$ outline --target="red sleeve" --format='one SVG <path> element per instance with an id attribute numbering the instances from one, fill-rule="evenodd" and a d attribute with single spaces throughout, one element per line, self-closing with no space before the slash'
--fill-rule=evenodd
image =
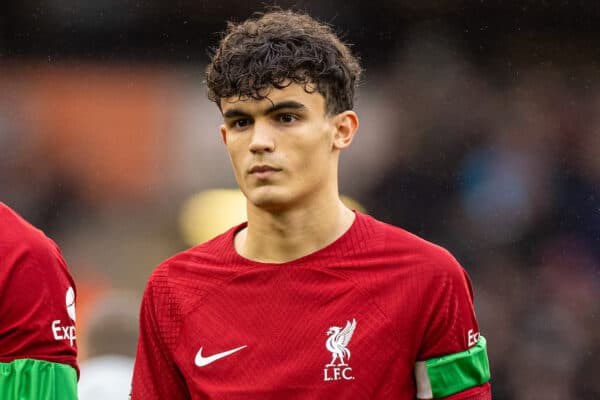
<path id="1" fill-rule="evenodd" d="M 491 400 L 491 388 L 489 382 L 479 386 L 475 387 L 461 392 L 447 397 L 443 398 L 443 400 Z"/>
<path id="2" fill-rule="evenodd" d="M 70 365 L 78 371 L 75 323 L 75 285 L 64 260 L 56 244 L 39 231 L 13 215 L 2 214 L 0 225 L 0 362 L 10 362 L 16 359 L 31 358 Z"/>
<path id="3" fill-rule="evenodd" d="M 419 352 L 418 359 L 425 360 L 464 351 L 476 344 L 479 329 L 474 310 L 471 284 L 466 272 L 450 255 L 449 258 L 443 260 L 444 265 L 439 265 L 429 283 L 427 296 L 428 300 L 423 306 L 425 310 L 423 314 L 427 321 L 423 338 Z"/>
<path id="4" fill-rule="evenodd" d="M 143 297 L 140 315 L 140 328 L 137 351 L 133 375 L 131 399 L 136 400 L 187 399 L 191 398 L 188 392 L 184 379 L 174 361 L 168 345 L 176 335 L 173 331 L 176 327 L 168 321 L 168 307 L 156 307 L 156 303 L 168 303 L 165 298 L 168 294 L 161 284 L 154 282 L 151 277 Z"/>
<path id="5" fill-rule="evenodd" d="M 431 300 L 428 304 L 425 315 L 429 317 L 419 354 L 418 359 L 422 361 L 465 351 L 476 344 L 479 337 L 479 327 L 476 319 L 473 302 L 473 293 L 470 280 L 466 272 L 450 254 L 446 253 L 448 257 L 444 261 L 440 261 L 439 268 L 429 290 Z M 489 382 L 444 398 L 450 400 L 491 400 L 491 392 Z"/>

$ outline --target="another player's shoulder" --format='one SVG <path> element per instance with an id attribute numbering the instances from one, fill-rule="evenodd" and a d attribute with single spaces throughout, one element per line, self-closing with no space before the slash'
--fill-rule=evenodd
<path id="1" fill-rule="evenodd" d="M 0 202 L 0 236 L 1 242 L 5 245 L 21 243 L 25 242 L 34 246 L 43 246 L 47 243 L 48 239 L 43 232 L 32 225 L 16 212 L 5 204 Z"/>
<path id="2" fill-rule="evenodd" d="M 0 249 L 3 255 L 3 260 L 16 259 L 26 259 L 30 261 L 36 261 L 42 264 L 55 264 L 47 260 L 62 260 L 58 246 L 39 229 L 32 225 L 16 212 L 6 205 L 0 202 Z"/>

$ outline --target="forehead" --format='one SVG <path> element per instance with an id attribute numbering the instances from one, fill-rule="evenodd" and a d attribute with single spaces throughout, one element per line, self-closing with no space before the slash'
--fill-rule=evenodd
<path id="1" fill-rule="evenodd" d="M 311 112 L 325 112 L 325 98 L 317 91 L 313 87 L 309 86 L 306 88 L 311 92 L 307 92 L 304 85 L 293 83 L 282 89 L 271 87 L 266 92 L 266 98 L 258 100 L 248 97 L 241 97 L 235 96 L 227 98 L 221 99 L 220 103 L 222 113 L 235 109 L 249 114 L 256 113 L 266 110 L 279 103 L 288 102 L 292 101 L 303 105 L 305 109 Z"/>

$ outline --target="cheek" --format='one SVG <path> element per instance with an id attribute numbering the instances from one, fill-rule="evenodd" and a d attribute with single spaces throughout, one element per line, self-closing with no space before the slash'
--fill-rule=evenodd
<path id="1" fill-rule="evenodd" d="M 243 167 L 243 158 L 241 153 L 236 147 L 231 145 L 231 143 L 227 145 L 227 151 L 231 161 L 234 171 L 234 172 L 237 176 L 240 170 L 241 171 Z"/>
<path id="2" fill-rule="evenodd" d="M 302 148 L 298 150 L 297 154 L 300 156 L 297 159 L 298 167 L 307 174 L 314 175 L 320 175 L 327 170 L 329 163 L 329 157 L 331 156 L 330 143 L 328 140 L 318 140 L 308 145 L 302 146 Z"/>

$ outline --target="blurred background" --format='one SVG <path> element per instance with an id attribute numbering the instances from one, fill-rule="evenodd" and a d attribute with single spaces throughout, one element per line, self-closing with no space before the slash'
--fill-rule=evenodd
<path id="1" fill-rule="evenodd" d="M 600 3 L 593 1 L 325 1 L 279 1 L 280 6 L 307 10 L 321 20 L 332 23 L 361 58 L 367 70 L 355 106 L 362 124 L 353 147 L 342 156 L 341 191 L 378 218 L 409 230 L 452 251 L 472 277 L 481 332 L 488 338 L 494 399 L 599 399 L 600 321 Z M 82 363 L 102 355 L 119 357 L 126 372 L 134 353 L 139 301 L 148 276 L 160 261 L 244 219 L 243 203 L 232 191 L 214 191 L 236 187 L 218 131 L 221 118 L 216 106 L 207 100 L 203 76 L 210 46 L 215 46 L 227 20 L 241 21 L 266 4 L 261 1 L 57 0 L 24 0 L 0 5 L 0 199 L 47 233 L 60 245 L 78 286 L 78 332 Z M 82 367 L 82 381 L 95 374 Z"/>

